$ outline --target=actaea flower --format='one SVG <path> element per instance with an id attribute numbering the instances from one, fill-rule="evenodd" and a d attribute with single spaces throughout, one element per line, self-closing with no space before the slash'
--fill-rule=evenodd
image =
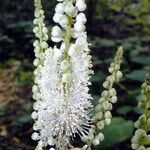
<path id="1" fill-rule="evenodd" d="M 32 89 L 33 93 L 33 97 L 36 101 L 33 106 L 34 111 L 31 116 L 35 121 L 32 129 L 36 131 L 32 135 L 32 140 L 38 140 L 38 146 L 35 148 L 38 150 L 42 150 L 43 146 L 44 147 L 50 146 L 50 150 L 56 149 L 57 150 L 64 150 L 73 149 L 74 147 L 71 143 L 76 137 L 76 135 L 79 135 L 80 139 L 88 144 L 82 147 L 83 150 L 91 147 L 91 143 L 94 138 L 95 126 L 91 119 L 90 112 L 92 105 L 90 101 L 92 98 L 90 94 L 89 95 L 90 75 L 94 73 L 91 69 L 92 66 L 91 61 L 90 51 L 88 47 L 87 38 L 86 28 L 84 24 L 86 23 L 86 15 L 82 12 L 86 9 L 86 5 L 84 0 L 56 0 L 61 3 L 58 3 L 55 9 L 55 13 L 53 19 L 58 24 L 52 28 L 51 37 L 52 41 L 57 42 L 55 43 L 62 42 L 60 47 L 49 48 L 47 43 L 48 37 L 47 33 L 48 31 L 44 23 L 43 22 L 45 17 L 42 8 L 41 4 L 41 0 L 35 0 L 35 19 L 34 21 L 35 27 L 33 31 L 38 39 L 33 44 L 35 48 L 34 50 L 36 58 L 33 63 L 37 67 L 34 72 L 35 78 L 35 83 Z M 99 135 L 96 135 L 96 140 L 101 140 L 105 137 L 100 133 Z"/>

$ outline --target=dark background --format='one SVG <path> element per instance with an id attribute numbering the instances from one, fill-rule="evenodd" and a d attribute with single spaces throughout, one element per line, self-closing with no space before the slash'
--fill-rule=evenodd
<path id="1" fill-rule="evenodd" d="M 118 46 L 122 45 L 125 51 L 122 66 L 122 71 L 124 76 L 120 84 L 115 85 L 118 92 L 119 99 L 112 112 L 114 118 L 113 119 L 112 124 L 104 129 L 105 141 L 101 143 L 99 147 L 92 149 L 120 150 L 118 149 L 126 150 L 131 149 L 131 144 L 130 140 L 134 132 L 133 123 L 143 111 L 137 108 L 140 92 L 140 86 L 144 80 L 146 74 L 150 72 L 150 0 L 87 0 L 88 9 L 87 9 L 86 13 L 88 20 L 87 24 L 88 40 L 91 45 L 90 47 L 93 58 L 93 67 L 95 74 L 91 79 L 93 84 L 90 88 L 94 98 L 93 103 L 96 104 L 102 89 L 102 84 L 107 76 L 109 75 L 108 70 L 109 65 L 113 60 L 114 54 Z M 30 116 L 33 102 L 31 88 L 33 81 L 33 75 L 32 73 L 34 69 L 32 63 L 34 56 L 32 43 L 35 38 L 32 32 L 33 26 L 32 20 L 34 19 L 34 9 L 33 0 L 0 0 L 0 150 L 33 150 L 36 144 L 31 140 L 32 126 L 33 122 Z M 42 2 L 46 17 L 46 23 L 49 31 L 54 24 L 52 20 L 54 12 L 54 8 L 56 4 L 56 0 L 43 0 Z M 49 42 L 50 47 L 54 45 L 50 40 Z"/>

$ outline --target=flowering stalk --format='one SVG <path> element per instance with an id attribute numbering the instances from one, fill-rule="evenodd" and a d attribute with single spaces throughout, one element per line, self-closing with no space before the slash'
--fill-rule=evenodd
<path id="1" fill-rule="evenodd" d="M 36 25 L 33 31 L 38 39 L 34 43 L 36 60 L 32 63 L 37 67 L 34 72 L 35 76 L 35 84 L 32 89 L 33 93 L 33 97 L 36 101 L 33 107 L 35 111 L 31 115 L 35 122 L 32 128 L 36 131 L 32 135 L 32 140 L 38 140 L 37 150 L 41 150 L 45 147 L 50 147 L 50 150 L 56 149 L 57 150 L 86 150 L 86 149 L 90 150 L 91 143 L 95 140 L 94 136 L 96 129 L 95 123 L 99 123 L 89 116 L 89 112 L 92 107 L 90 100 L 92 98 L 89 92 L 89 85 L 91 85 L 90 79 L 90 75 L 93 74 L 91 60 L 90 51 L 88 47 L 86 28 L 84 24 L 87 22 L 86 17 L 83 12 L 86 8 L 85 0 L 60 0 L 55 9 L 55 13 L 53 19 L 57 25 L 52 28 L 51 35 L 52 41 L 56 43 L 61 42 L 61 47 L 54 46 L 53 48 L 48 48 L 47 39 L 48 41 L 47 30 L 44 23 L 44 13 L 41 4 L 41 0 L 35 0 L 35 17 L 34 24 Z M 122 56 L 122 48 L 120 48 L 115 59 L 115 63 L 111 65 L 110 71 L 112 74 L 108 79 L 110 82 L 108 93 L 114 96 L 114 90 L 112 87 L 114 81 L 118 81 L 122 74 L 119 70 L 120 68 L 120 60 Z M 72 143 L 77 137 L 77 134 L 85 145 L 81 148 L 74 147 Z M 99 132 L 98 138 L 103 139 L 103 135 Z M 106 123 L 110 122 L 108 117 Z M 106 114 L 108 115 L 108 110 Z"/>
<path id="2" fill-rule="evenodd" d="M 141 97 L 139 102 L 138 106 L 144 110 L 144 115 L 143 113 L 135 123 L 134 125 L 137 130 L 136 130 L 135 134 L 132 139 L 131 142 L 132 140 L 132 149 L 139 150 L 149 150 L 150 148 L 150 133 L 149 135 L 150 129 L 150 74 L 148 75 L 147 76 L 147 77 L 145 81 L 142 85 Z"/>
<path id="3" fill-rule="evenodd" d="M 113 88 L 113 84 L 116 82 L 119 82 L 120 78 L 123 76 L 121 71 L 120 70 L 120 66 L 123 53 L 123 48 L 121 47 L 120 46 L 116 54 L 114 61 L 114 63 L 111 63 L 109 70 L 109 72 L 112 74 L 107 77 L 105 82 L 103 83 L 103 87 L 107 90 L 104 90 L 101 94 L 101 98 L 99 100 L 99 104 L 95 107 L 96 113 L 93 117 L 92 120 L 93 124 L 100 130 L 102 130 L 103 129 L 105 124 L 108 125 L 112 122 L 111 121 L 112 115 L 110 111 L 112 110 L 112 104 L 117 102 L 116 90 Z M 100 141 L 103 141 L 104 139 L 104 135 L 102 133 L 98 133 L 98 135 L 96 135 L 92 136 L 91 142 L 95 145 L 99 145 Z"/>

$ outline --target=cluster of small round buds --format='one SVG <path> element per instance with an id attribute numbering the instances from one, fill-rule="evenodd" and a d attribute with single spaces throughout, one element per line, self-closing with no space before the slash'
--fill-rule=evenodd
<path id="1" fill-rule="evenodd" d="M 141 149 L 148 150 L 146 149 L 148 148 L 144 147 L 150 143 L 150 136 L 148 135 L 147 135 L 146 131 L 142 129 L 138 129 L 135 133 L 135 134 L 132 139 L 131 142 L 132 140 L 132 149 L 134 149 L 143 150 Z"/>
<path id="2" fill-rule="evenodd" d="M 150 85 L 150 75 L 148 75 L 145 81 L 142 85 L 141 87 L 142 87 L 141 95 L 140 100 L 138 106 L 142 108 L 144 111 L 144 112 L 134 124 L 135 128 L 137 128 L 137 129 L 134 136 L 133 137 L 131 141 L 132 143 L 132 149 L 141 150 L 146 150 L 150 149 L 149 147 L 150 143 L 150 137 L 149 133 L 150 129 L 150 121 L 149 110 L 150 106 L 149 97 L 149 88 L 147 91 L 147 87 L 149 87 Z"/>
<path id="3" fill-rule="evenodd" d="M 109 70 L 109 72 L 112 74 L 107 77 L 105 83 L 104 81 L 103 86 L 105 89 L 101 94 L 101 98 L 99 100 L 99 104 L 95 107 L 96 113 L 93 117 L 92 120 L 92 122 L 96 124 L 97 128 L 101 130 L 104 128 L 105 124 L 108 125 L 112 122 L 111 121 L 112 115 L 110 111 L 112 110 L 112 103 L 116 103 L 117 101 L 117 95 L 116 97 L 117 92 L 116 91 L 113 87 L 114 82 L 117 82 L 122 76 L 122 75 L 119 70 L 120 68 L 120 63 L 116 63 L 122 58 L 119 58 L 116 56 L 118 59 L 115 58 L 115 63 L 111 63 Z M 96 136 L 93 141 L 94 146 L 95 145 L 99 144 L 100 140 L 99 141 L 98 136 Z M 117 50 L 117 54 L 118 56 L 118 51 Z M 104 138 L 102 138 L 103 141 Z M 103 137 L 103 135 L 101 136 Z"/>

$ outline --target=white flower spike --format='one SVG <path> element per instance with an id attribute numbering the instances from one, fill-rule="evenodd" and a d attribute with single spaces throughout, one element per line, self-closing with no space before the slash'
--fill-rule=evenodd
<path id="1" fill-rule="evenodd" d="M 101 118 L 105 115 L 105 120 L 106 124 L 110 124 L 111 120 L 111 115 L 110 111 L 112 108 L 112 104 L 105 100 L 110 93 L 112 99 L 112 103 L 117 101 L 115 89 L 111 88 L 108 94 L 107 90 L 102 93 L 102 98 L 104 103 L 98 105 L 96 109 L 98 112 L 95 117 L 96 121 L 92 121 L 94 120 L 89 113 L 93 106 L 90 101 L 92 98 L 89 92 L 89 85 L 91 85 L 90 79 L 90 75 L 93 74 L 91 60 L 90 51 L 88 47 L 86 28 L 85 24 L 87 20 L 83 12 L 86 8 L 85 0 L 56 0 L 60 3 L 56 4 L 55 13 L 53 18 L 54 22 L 58 24 L 51 29 L 51 39 L 55 42 L 62 42 L 60 48 L 55 47 L 50 49 L 47 43 L 48 37 L 48 31 L 44 23 L 44 12 L 41 5 L 41 0 L 35 0 L 35 15 L 36 19 L 34 21 L 35 27 L 33 31 L 38 39 L 33 43 L 36 59 L 32 62 L 36 68 L 34 72 L 35 77 L 34 84 L 32 89 L 33 97 L 36 101 L 33 106 L 34 111 L 31 116 L 35 121 L 33 128 L 34 132 L 31 136 L 33 140 L 38 140 L 37 150 L 41 150 L 47 147 L 51 150 L 86 150 L 86 149 L 90 150 L 90 146 L 99 144 L 104 138 L 103 133 L 96 134 L 95 130 L 97 126 L 102 129 L 104 126 L 104 122 L 99 120 Z M 107 79 L 107 81 L 102 85 L 107 89 L 114 80 L 119 80 L 122 75 L 117 67 L 114 74 Z M 72 143 L 78 136 L 85 145 L 80 147 L 75 147 Z M 120 68 L 120 60 L 115 60 L 119 63 L 111 66 L 112 68 L 117 66 L 118 64 Z M 101 108 L 105 108 L 106 113 L 101 112 Z"/>

